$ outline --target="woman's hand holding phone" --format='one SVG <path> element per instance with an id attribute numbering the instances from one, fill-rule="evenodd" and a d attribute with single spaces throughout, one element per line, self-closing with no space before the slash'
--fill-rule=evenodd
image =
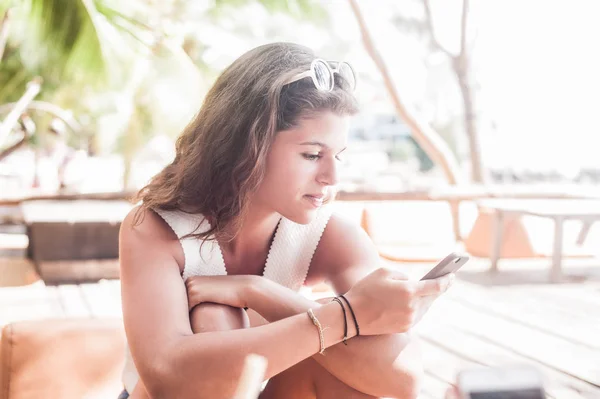
<path id="1" fill-rule="evenodd" d="M 405 274 L 398 271 L 380 268 L 370 274 L 356 284 L 346 295 L 355 312 L 361 335 L 376 335 L 407 332 L 412 326 L 417 323 L 425 312 L 423 298 L 434 298 L 440 295 L 448 289 L 454 278 L 453 273 L 438 278 L 418 281 L 408 280 Z"/>

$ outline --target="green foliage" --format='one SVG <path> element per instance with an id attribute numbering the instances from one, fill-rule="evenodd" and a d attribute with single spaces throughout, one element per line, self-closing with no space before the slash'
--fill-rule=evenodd
<path id="1" fill-rule="evenodd" d="M 423 149 L 416 141 L 413 137 L 409 137 L 415 146 L 415 154 L 419 161 L 419 172 L 427 172 L 431 170 L 435 166 L 432 160 Z"/>
<path id="2" fill-rule="evenodd" d="M 407 139 L 403 139 L 405 140 L 394 141 L 390 146 L 387 152 L 389 157 L 390 161 L 395 162 L 405 162 L 415 157 L 415 147 L 413 142 Z"/>
<path id="3" fill-rule="evenodd" d="M 8 103 L 17 101 L 26 90 L 27 83 L 37 76 L 43 77 L 43 90 L 37 98 L 39 100 L 45 100 L 49 99 L 54 91 L 60 86 L 61 82 L 58 76 L 48 69 L 43 67 L 43 65 L 31 66 L 24 62 L 21 51 L 10 43 L 5 50 L 4 56 L 0 65 L 0 104 Z"/>
<path id="4" fill-rule="evenodd" d="M 183 112 L 174 112 L 164 105 L 160 96 L 166 87 L 180 94 L 183 105 L 174 111 L 195 103 L 218 73 L 205 60 L 204 54 L 211 48 L 196 31 L 197 24 L 225 25 L 228 18 L 217 20 L 213 16 L 240 15 L 240 7 L 259 5 L 269 12 L 285 14 L 300 20 L 310 20 L 314 25 L 327 21 L 327 13 L 317 0 L 217 0 L 208 8 L 186 0 L 162 0 L 156 3 L 139 0 L 0 0 L 0 12 L 11 6 L 14 10 L 8 44 L 4 57 L 0 63 L 0 104 L 18 100 L 25 91 L 26 84 L 35 76 L 43 77 L 42 90 L 36 99 L 48 101 L 72 112 L 79 121 L 85 119 L 84 133 L 95 137 L 97 148 L 106 149 L 114 143 L 113 149 L 131 159 L 135 151 L 157 133 L 173 135 L 187 119 Z M 146 61 L 150 67 L 139 72 L 137 65 Z M 97 139 L 108 131 L 111 136 L 109 141 Z M 254 32 L 249 28 L 247 35 L 252 36 Z M 39 122 L 38 129 L 48 124 Z"/>
<path id="5" fill-rule="evenodd" d="M 152 33 L 152 28 L 144 24 L 139 20 L 122 12 L 119 10 L 101 1 L 96 1 L 96 7 L 98 11 L 112 26 L 117 28 L 120 32 L 130 36 L 141 44 L 145 45 L 149 45 L 153 44 L 151 40 L 149 43 L 149 38 Z"/>
<path id="6" fill-rule="evenodd" d="M 33 58 L 35 64 L 45 63 L 50 69 L 54 69 L 62 75 L 71 76 L 81 76 L 81 71 L 85 71 L 87 75 L 95 77 L 103 77 L 106 67 L 105 51 L 99 37 L 101 33 L 98 23 L 97 10 L 93 1 L 45 0 L 24 0 L 23 6 L 27 11 L 30 30 L 32 34 L 33 44 L 38 50 Z"/>
<path id="7" fill-rule="evenodd" d="M 459 134 L 463 130 L 461 116 L 457 116 L 446 121 L 442 122 L 433 123 L 432 125 L 433 129 L 437 132 L 446 143 L 458 161 L 460 162 L 461 158 L 459 148 L 459 144 L 457 140 L 457 133 Z"/>
<path id="8" fill-rule="evenodd" d="M 124 33 L 142 43 L 140 35 L 144 27 L 109 5 L 108 0 L 22 0 L 15 8 L 14 18 L 18 24 L 11 24 L 11 39 L 20 48 L 23 65 L 32 70 L 43 69 L 46 74 L 58 80 L 67 80 L 84 82 L 88 84 L 103 84 L 108 81 L 115 64 L 123 61 L 123 56 L 136 49 L 130 45 L 133 40 L 124 40 Z"/>
<path id="9" fill-rule="evenodd" d="M 25 90 L 26 83 L 32 79 L 35 75 L 25 68 L 22 62 L 18 52 L 11 48 L 7 48 L 0 69 L 0 103 L 12 102 L 17 101 Z"/>
<path id="10" fill-rule="evenodd" d="M 0 0 L 0 14 L 3 15 L 9 8 L 14 7 L 17 3 L 17 1 L 15 0 Z"/>
<path id="11" fill-rule="evenodd" d="M 427 172 L 434 167 L 434 163 L 412 136 L 409 136 L 403 139 L 395 141 L 389 148 L 387 152 L 391 161 L 396 162 L 406 162 L 416 157 L 419 162 L 419 172 Z"/>

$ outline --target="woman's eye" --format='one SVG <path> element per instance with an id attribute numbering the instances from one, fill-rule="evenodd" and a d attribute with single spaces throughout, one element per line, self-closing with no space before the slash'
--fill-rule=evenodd
<path id="1" fill-rule="evenodd" d="M 303 154 L 303 157 L 308 160 L 315 161 L 322 157 L 318 154 L 305 154 L 307 153 Z"/>

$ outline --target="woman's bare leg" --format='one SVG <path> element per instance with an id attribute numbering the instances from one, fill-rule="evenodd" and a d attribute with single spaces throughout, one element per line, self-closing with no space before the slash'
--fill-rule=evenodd
<path id="1" fill-rule="evenodd" d="M 342 382 L 330 373 L 317 362 L 310 357 L 285 371 L 270 379 L 265 389 L 260 396 L 260 399 L 275 399 L 279 398 L 294 399 L 335 399 L 339 398 L 350 399 L 375 399 L 374 396 L 367 395 L 354 389 Z"/>
<path id="2" fill-rule="evenodd" d="M 259 399 L 311 399 L 315 398 L 324 399 L 373 399 L 374 397 L 359 392 L 343 383 L 331 374 L 311 357 L 270 379 L 265 390 L 261 395 Z M 215 304 L 207 304 L 208 308 L 203 309 L 200 315 L 192 314 L 192 325 L 194 332 L 218 331 L 245 328 L 249 327 L 251 321 L 253 326 L 267 322 L 254 312 L 249 311 L 250 318 L 243 310 Z"/>
<path id="3" fill-rule="evenodd" d="M 340 398 L 349 399 L 374 399 L 375 397 L 356 391 L 336 378 L 311 357 L 273 377 L 269 381 L 264 391 L 260 396 L 260 399 L 317 399 L 336 399 Z M 206 303 L 196 306 L 191 315 L 191 325 L 194 333 L 214 331 L 221 331 L 245 328 L 250 327 L 250 319 L 244 310 L 223 305 Z M 150 399 L 141 380 L 131 394 L 130 399 Z"/>
<path id="4" fill-rule="evenodd" d="M 223 331 L 250 327 L 248 317 L 243 309 L 235 308 L 223 305 L 208 303 L 198 305 L 194 308 L 190 317 L 191 326 L 194 333 L 208 332 L 213 331 Z M 150 398 L 143 383 L 140 379 L 136 385 L 134 391 L 130 393 L 129 399 L 150 399 Z"/>

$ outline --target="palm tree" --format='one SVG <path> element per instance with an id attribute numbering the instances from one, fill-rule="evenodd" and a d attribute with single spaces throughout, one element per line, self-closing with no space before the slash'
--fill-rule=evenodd
<path id="1" fill-rule="evenodd" d="M 12 105 L 9 112 L 0 125 L 0 147 L 6 139 L 24 111 L 33 106 L 33 101 L 40 93 L 42 79 L 35 75 L 41 74 L 46 82 L 47 97 L 51 97 L 58 87 L 75 83 L 81 85 L 97 85 L 107 83 L 119 69 L 116 64 L 123 59 L 122 54 L 137 57 L 145 45 L 141 35 L 148 32 L 148 28 L 111 6 L 108 0 L 79 0 L 66 2 L 61 0 L 23 0 L 16 2 L 2 2 L 0 9 L 4 15 L 0 29 L 0 55 L 6 55 L 5 63 L 0 56 L 0 80 L 3 84 L 0 96 L 4 101 L 18 99 Z M 37 102 L 36 108 L 43 111 L 54 108 L 51 104 Z"/>
<path id="2" fill-rule="evenodd" d="M 131 43 L 123 39 L 126 35 L 140 41 L 146 27 L 111 5 L 117 3 L 107 0 L 19 0 L 21 1 L 4 2 L 4 13 L 10 9 L 11 28 L 10 37 L 18 44 L 21 51 L 35 50 L 35 55 L 28 55 L 26 61 L 33 68 L 41 66 L 62 79 L 89 79 L 96 80 L 105 78 L 114 55 L 127 51 Z"/>
<path id="3" fill-rule="evenodd" d="M 126 2 L 111 0 L 0 0 L 0 13 L 6 14 L 10 7 L 12 12 L 3 26 L 12 21 L 9 38 L 16 46 L 10 47 L 6 58 L 15 62 L 0 62 L 0 103 L 17 100 L 15 93 L 30 93 L 21 103 L 26 107 L 38 94 L 29 82 L 37 74 L 41 73 L 45 83 L 40 96 L 44 97 L 49 86 L 56 91 L 72 85 L 76 88 L 110 84 L 119 87 L 121 108 L 119 112 L 123 114 L 121 149 L 125 159 L 125 171 L 124 182 L 126 187 L 132 157 L 145 139 L 143 128 L 144 110 L 140 110 L 137 101 L 151 78 L 144 79 L 152 70 L 152 62 L 161 57 L 169 57 L 176 60 L 173 64 L 186 70 L 187 74 L 201 75 L 207 69 L 194 64 L 188 55 L 186 46 L 190 43 L 178 43 L 163 35 L 165 22 L 178 22 L 192 3 L 180 0 L 163 0 L 156 2 L 145 0 L 130 0 Z M 271 12 L 281 12 L 301 18 L 323 21 L 324 13 L 314 0 L 215 0 L 212 6 L 206 9 L 201 19 L 206 23 L 215 23 L 221 14 L 234 11 L 232 6 L 242 6 L 255 1 Z M 24 109 L 15 107 L 12 119 L 5 119 L 4 129 L 8 134 Z M 2 80 L 3 70 L 12 68 L 9 75 L 8 83 Z M 141 18 L 152 21 L 148 25 L 140 22 Z M 0 28 L 0 54 L 3 47 Z M 2 130 L 0 130 L 0 147 L 2 144 Z"/>
<path id="4" fill-rule="evenodd" d="M 117 59 L 114 55 L 124 51 L 125 46 L 130 44 L 117 38 L 125 33 L 134 37 L 138 36 L 142 30 L 136 28 L 135 21 L 109 6 L 107 1 L 91 0 L 64 1 L 60 0 L 22 0 L 0 2 L 0 11 L 3 16 L 0 32 L 0 80 L 3 84 L 0 93 L 0 103 L 19 99 L 2 125 L 0 132 L 0 145 L 17 121 L 20 115 L 40 92 L 41 79 L 36 75 L 41 75 L 50 91 L 65 81 L 79 81 L 94 84 L 106 80 L 111 63 Z"/>

